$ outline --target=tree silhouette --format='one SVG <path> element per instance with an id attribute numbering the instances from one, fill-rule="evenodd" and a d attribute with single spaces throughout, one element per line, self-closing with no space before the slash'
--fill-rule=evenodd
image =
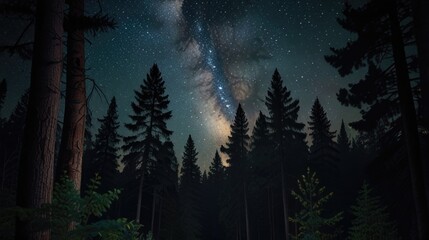
<path id="1" fill-rule="evenodd" d="M 271 85 L 267 93 L 265 102 L 269 112 L 269 119 L 268 124 L 270 130 L 272 143 L 274 147 L 273 151 L 280 171 L 282 196 L 283 211 L 285 238 L 289 240 L 288 211 L 286 177 L 286 175 L 296 174 L 299 170 L 302 163 L 307 157 L 307 147 L 305 143 L 305 134 L 303 131 L 305 124 L 297 122 L 299 109 L 300 109 L 298 100 L 293 100 L 290 92 L 283 84 L 280 73 L 276 69 L 272 77 Z"/>
<path id="2" fill-rule="evenodd" d="M 272 201 L 267 201 L 267 194 L 271 195 L 273 186 L 276 186 L 276 179 L 273 173 L 277 172 L 278 164 L 276 164 L 272 150 L 273 150 L 273 145 L 271 140 L 268 126 L 267 117 L 260 111 L 252 132 L 250 157 L 251 163 L 251 176 L 249 196 L 252 196 L 252 211 L 256 217 L 256 221 L 254 227 L 258 229 L 256 232 L 261 232 L 269 229 L 271 239 L 274 238 L 273 232 L 275 228 L 274 214 L 270 214 L 273 207 Z M 269 199 L 273 196 L 268 196 Z M 270 213 L 267 217 L 267 212 Z"/>
<path id="3" fill-rule="evenodd" d="M 345 127 L 344 121 L 342 120 L 340 128 L 340 131 L 337 137 L 337 141 L 339 153 L 341 154 L 341 156 L 347 155 L 350 151 L 351 143 L 347 134 Z"/>
<path id="4" fill-rule="evenodd" d="M 209 171 L 207 175 L 207 183 L 203 187 L 203 192 L 205 193 L 204 210 L 204 219 L 207 220 L 203 222 L 205 229 L 204 235 L 208 240 L 224 239 L 224 229 L 220 217 L 222 198 L 224 193 L 222 190 L 225 186 L 225 167 L 223 166 L 221 158 L 217 150 L 213 159 L 209 167 Z"/>
<path id="5" fill-rule="evenodd" d="M 16 194 L 16 189 L 18 178 L 18 171 L 19 155 L 22 144 L 23 133 L 24 129 L 29 95 L 27 90 L 27 92 L 23 94 L 9 117 L 4 123 L 0 131 L 0 176 L 1 186 L 0 206 L 5 207 L 14 205 Z"/>
<path id="6" fill-rule="evenodd" d="M 249 213 L 248 210 L 247 186 L 249 171 L 249 158 L 248 160 L 249 142 L 250 138 L 247 131 L 249 131 L 247 118 L 241 104 L 238 105 L 234 121 L 231 125 L 231 132 L 225 147 L 221 145 L 221 151 L 228 155 L 227 163 L 230 165 L 226 169 L 228 177 L 228 187 L 230 197 L 232 202 L 230 206 L 229 213 L 231 217 L 230 221 L 234 221 L 231 227 L 235 227 L 235 231 L 241 235 L 241 220 L 244 213 L 246 235 L 246 239 L 250 239 Z"/>
<path id="7" fill-rule="evenodd" d="M 114 96 L 110 101 L 109 107 L 106 114 L 102 119 L 98 119 L 100 126 L 97 133 L 95 137 L 94 148 L 94 158 L 92 162 L 92 172 L 98 172 L 101 178 L 101 184 L 100 188 L 103 192 L 108 189 L 112 189 L 114 186 L 118 171 L 118 163 L 119 157 L 118 153 L 120 140 L 121 138 L 118 133 L 119 126 L 116 100 Z"/>
<path id="8" fill-rule="evenodd" d="M 309 135 L 311 136 L 313 141 L 310 150 L 310 154 L 309 159 L 313 169 L 321 174 L 321 179 L 331 187 L 333 187 L 332 185 L 337 179 L 339 175 L 338 162 L 338 152 L 336 144 L 333 140 L 336 132 L 330 130 L 331 124 L 327 117 L 327 115 L 318 98 L 316 98 L 311 110 L 310 121 L 308 122 L 310 131 L 311 131 Z"/>
<path id="9" fill-rule="evenodd" d="M 185 146 L 182 161 L 182 166 L 180 172 L 180 183 L 179 192 L 181 207 L 181 217 L 182 229 L 185 239 L 193 240 L 200 239 L 202 232 L 200 220 L 201 214 L 201 210 L 199 207 L 201 197 L 200 193 L 201 175 L 201 171 L 197 164 L 197 156 L 198 154 L 195 148 L 194 142 L 190 134 Z"/>
<path id="10" fill-rule="evenodd" d="M 125 144 L 123 148 L 128 153 L 123 159 L 126 164 L 131 164 L 138 169 L 138 177 L 140 181 L 137 206 L 136 221 L 140 222 L 141 200 L 145 175 L 149 173 L 150 169 L 154 167 L 155 157 L 156 153 L 162 145 L 161 138 L 167 138 L 173 133 L 167 127 L 166 123 L 171 117 L 171 111 L 168 111 L 169 102 L 168 97 L 165 93 L 164 81 L 158 67 L 155 63 L 146 78 L 140 86 L 140 90 L 135 92 L 135 101 L 131 105 L 134 114 L 130 115 L 131 123 L 125 124 L 125 127 L 136 134 L 124 138 Z"/>
<path id="11" fill-rule="evenodd" d="M 417 126 L 417 120 L 414 103 L 413 91 L 409 72 L 416 69 L 407 60 L 414 57 L 408 55 L 404 47 L 415 43 L 414 33 L 407 20 L 410 15 L 410 5 L 400 3 L 397 1 L 373 0 L 358 8 L 353 8 L 347 3 L 344 12 L 345 18 L 338 20 L 342 27 L 349 31 L 357 34 L 357 39 L 347 43 L 346 47 L 339 49 L 330 48 L 334 54 L 325 58 L 332 66 L 336 67 L 342 76 L 350 74 L 353 70 L 367 66 L 363 63 L 368 62 L 368 72 L 364 79 L 355 84 L 351 84 L 349 90 L 341 89 L 338 94 L 338 98 L 343 104 L 361 108 L 362 119 L 350 125 L 359 131 L 384 131 L 383 140 L 390 146 L 401 146 L 397 139 L 404 141 L 407 152 L 411 183 L 417 218 L 417 224 L 420 239 L 428 239 L 429 231 L 426 227 L 429 223 L 429 211 L 424 183 L 423 165 L 420 154 L 420 143 Z"/>
<path id="12" fill-rule="evenodd" d="M 258 172 L 258 174 L 266 173 L 269 169 L 271 165 L 269 159 L 268 155 L 269 155 L 272 149 L 272 145 L 270 141 L 270 134 L 268 126 L 267 117 L 260 111 L 257 119 L 252 133 L 251 142 L 251 151 L 250 156 L 251 154 L 252 165 Z"/>
<path id="13" fill-rule="evenodd" d="M 214 184 L 215 185 L 219 185 L 224 181 L 225 175 L 225 168 L 223 165 L 218 151 L 217 150 L 209 168 L 208 179 L 209 182 Z"/>
<path id="14" fill-rule="evenodd" d="M 157 161 L 152 176 L 154 180 L 153 186 L 154 190 L 152 209 L 152 218 L 151 229 L 155 239 L 166 239 L 170 238 L 178 233 L 179 220 L 178 191 L 178 165 L 174 150 L 174 145 L 170 140 L 166 140 L 156 155 Z"/>

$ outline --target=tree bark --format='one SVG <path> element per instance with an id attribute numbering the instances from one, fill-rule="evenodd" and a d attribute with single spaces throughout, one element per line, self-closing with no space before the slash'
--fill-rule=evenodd
<path id="1" fill-rule="evenodd" d="M 285 229 L 285 239 L 288 240 L 289 238 L 289 233 L 288 220 L 287 201 L 287 197 L 285 179 L 285 175 L 284 171 L 283 162 L 281 162 L 281 172 L 282 194 L 283 206 L 283 210 Z"/>
<path id="2" fill-rule="evenodd" d="M 53 186 L 55 142 L 57 126 L 57 120 L 59 107 L 60 87 L 60 81 L 62 69 L 63 52 L 62 48 L 64 0 L 38 0 L 37 2 L 33 56 L 32 61 L 30 93 L 23 142 L 19 167 L 19 174 L 17 192 L 17 206 L 25 208 L 39 208 L 43 204 L 51 202 Z M 15 239 L 24 240 L 50 240 L 50 231 L 48 230 L 37 232 L 32 232 L 28 222 L 17 219 L 15 235 Z"/>
<path id="3" fill-rule="evenodd" d="M 392 1 L 389 14 L 391 31 L 391 37 L 396 74 L 401 115 L 403 130 L 403 139 L 406 143 L 411 179 L 414 198 L 415 208 L 417 219 L 417 226 L 419 234 L 419 239 L 429 239 L 429 221 L 427 200 L 426 200 L 422 162 L 420 158 L 420 147 L 416 115 L 411 87 L 408 72 L 408 68 L 400 24 L 398 17 L 398 13 L 396 5 L 397 1 Z"/>
<path id="4" fill-rule="evenodd" d="M 80 190 L 81 184 L 82 160 L 84 149 L 84 141 L 86 114 L 86 103 L 85 70 L 84 31 L 78 28 L 75 23 L 76 19 L 83 17 L 84 13 L 84 0 L 67 0 L 70 7 L 70 24 L 67 37 L 67 69 L 65 109 L 63 129 L 60 149 L 59 154 L 59 170 L 58 175 L 61 175 L 63 171 L 66 171 L 68 176 L 74 183 L 77 190 Z"/>

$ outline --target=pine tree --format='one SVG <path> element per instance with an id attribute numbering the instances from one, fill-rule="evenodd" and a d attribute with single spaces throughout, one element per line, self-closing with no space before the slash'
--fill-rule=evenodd
<path id="1" fill-rule="evenodd" d="M 351 207 L 353 216 L 352 225 L 349 230 L 349 239 L 352 240 L 368 239 L 391 240 L 400 239 L 398 235 L 398 231 L 395 224 L 389 220 L 390 218 L 386 207 L 383 207 L 381 203 L 380 198 L 372 195 L 372 190 L 367 183 L 364 183 L 361 188 L 355 204 Z"/>
<path id="2" fill-rule="evenodd" d="M 172 115 L 168 108 L 169 102 L 168 97 L 165 93 L 164 81 L 158 67 L 155 63 L 146 78 L 140 86 L 140 90 L 135 92 L 135 101 L 131 105 L 133 113 L 130 117 L 132 123 L 125 124 L 126 128 L 136 134 L 124 138 L 125 144 L 123 148 L 128 154 L 123 158 L 126 165 L 130 164 L 138 169 L 138 177 L 140 180 L 136 216 L 136 221 L 140 222 L 141 206 L 141 200 L 145 174 L 146 176 L 154 165 L 156 153 L 162 145 L 162 138 L 168 138 L 173 132 L 167 129 L 166 121 L 170 119 Z"/>
<path id="3" fill-rule="evenodd" d="M 208 182 L 208 177 L 207 172 L 205 169 L 204 171 L 201 178 L 201 184 L 206 185 Z"/>
<path id="4" fill-rule="evenodd" d="M 248 155 L 250 138 L 247 131 L 249 131 L 247 118 L 241 104 L 238 105 L 234 121 L 231 127 L 231 133 L 225 146 L 221 146 L 221 151 L 228 155 L 227 163 L 230 165 L 227 168 L 229 190 L 229 194 L 232 202 L 229 207 L 230 207 L 231 220 L 233 221 L 233 226 L 230 227 L 236 227 L 236 231 L 241 236 L 241 221 L 243 214 L 245 219 L 246 239 L 250 239 L 249 212 L 247 194 L 247 186 L 249 175 L 249 162 Z"/>
<path id="5" fill-rule="evenodd" d="M 268 123 L 265 115 L 261 111 L 255 123 L 255 125 L 252 133 L 251 142 L 251 151 L 250 153 L 252 161 L 252 166 L 254 170 L 259 172 L 260 175 L 263 172 L 267 172 L 271 164 L 269 155 L 270 155 L 272 149 L 272 145 L 270 139 L 270 133 L 268 127 Z"/>
<path id="6" fill-rule="evenodd" d="M 120 137 L 118 133 L 119 126 L 116 100 L 114 96 L 110 101 L 109 107 L 106 114 L 102 119 L 98 119 L 100 126 L 97 133 L 95 137 L 94 148 L 94 158 L 92 162 L 92 171 L 98 172 L 101 178 L 101 190 L 105 190 L 113 188 L 117 176 L 118 170 L 117 171 L 119 157 L 118 153 L 119 149 Z"/>
<path id="7" fill-rule="evenodd" d="M 330 130 L 331 124 L 327 117 L 327 115 L 318 98 L 317 97 L 312 107 L 310 118 L 312 120 L 308 123 L 310 127 L 309 128 L 311 131 L 310 136 L 312 137 L 313 141 L 313 145 L 322 144 L 328 142 L 328 143 L 333 142 L 333 138 L 335 137 L 335 131 L 331 132 Z"/>
<path id="8" fill-rule="evenodd" d="M 162 146 L 157 154 L 157 160 L 155 169 L 152 175 L 154 179 L 153 187 L 156 189 L 154 197 L 153 212 L 154 220 L 152 224 L 152 232 L 155 239 L 168 239 L 177 234 L 179 230 L 178 227 L 179 217 L 178 194 L 178 165 L 174 150 L 174 144 L 168 139 Z"/>
<path id="9" fill-rule="evenodd" d="M 255 232 L 262 232 L 270 230 L 271 237 L 270 239 L 274 238 L 272 230 L 276 227 L 273 220 L 274 216 L 270 214 L 267 215 L 272 207 L 271 201 L 267 201 L 267 192 L 271 193 L 270 189 L 275 185 L 275 183 L 272 172 L 276 172 L 276 163 L 274 160 L 272 152 L 273 148 L 268 127 L 267 117 L 261 112 L 260 112 L 252 132 L 250 157 L 251 163 L 251 176 L 249 196 L 252 196 L 252 211 L 255 217 L 257 216 L 254 226 L 257 230 Z"/>
<path id="10" fill-rule="evenodd" d="M 4 124 L 3 129 L 1 129 L 0 150 L 0 189 L 3 194 L 1 193 L 0 206 L 11 206 L 15 204 L 10 201 L 14 199 L 18 177 L 18 169 L 19 155 L 22 143 L 23 134 L 27 109 L 29 93 L 27 92 L 23 94 L 10 116 Z"/>
<path id="11" fill-rule="evenodd" d="M 339 175 L 338 156 L 338 152 L 337 148 L 333 139 L 335 136 L 335 132 L 330 130 L 331 124 L 327 117 L 327 115 L 318 98 L 316 98 L 312 108 L 309 123 L 310 135 L 313 141 L 312 145 L 310 149 L 310 163 L 313 168 L 322 175 L 322 180 L 327 182 L 331 188 L 332 184 L 336 179 Z"/>
<path id="12" fill-rule="evenodd" d="M 85 192 L 87 187 L 90 182 L 91 178 L 92 178 L 96 177 L 94 175 L 95 173 L 93 169 L 93 163 L 95 152 L 94 146 L 94 142 L 92 130 L 93 125 L 92 120 L 92 113 L 90 110 L 89 106 L 87 106 L 87 111 L 85 125 L 85 132 L 84 151 L 82 159 L 83 159 L 82 166 L 82 177 L 81 192 Z"/>
<path id="13" fill-rule="evenodd" d="M 190 134 L 189 136 L 184 151 L 182 159 L 182 165 L 180 173 L 180 183 L 179 192 L 181 207 L 181 212 L 182 226 L 185 239 L 194 240 L 201 238 L 201 225 L 200 221 L 201 211 L 199 208 L 200 199 L 201 197 L 199 191 L 200 191 L 201 173 L 200 169 L 197 164 L 197 157 L 198 153 L 195 148 L 194 142 Z"/>
<path id="14" fill-rule="evenodd" d="M 357 35 L 356 39 L 348 42 L 344 48 L 337 49 L 331 48 L 333 55 L 324 57 L 328 62 L 337 69 L 341 76 L 345 76 L 360 68 L 367 67 L 367 75 L 357 83 L 351 83 L 349 89 L 341 89 L 337 95 L 338 99 L 343 105 L 355 107 L 361 110 L 362 119 L 350 125 L 359 131 L 374 132 L 382 130 L 381 138 L 385 144 L 398 150 L 406 148 L 413 196 L 418 230 L 420 239 L 429 239 L 429 230 L 425 226 L 429 225 L 429 208 L 427 202 L 427 190 L 424 185 L 426 181 L 420 154 L 420 142 L 414 101 L 419 98 L 419 91 L 415 88 L 420 85 L 413 82 L 409 74 L 415 74 L 418 63 L 408 60 L 415 58 L 415 52 L 406 51 L 405 48 L 414 45 L 416 41 L 414 29 L 408 24 L 411 16 L 411 4 L 402 1 L 372 0 L 362 6 L 354 9 L 350 4 L 346 4 L 343 18 L 338 20 L 343 28 Z M 400 151 L 391 151 L 395 154 Z M 393 157 L 387 157 L 386 161 Z"/>
<path id="15" fill-rule="evenodd" d="M 207 183 L 203 188 L 203 192 L 205 193 L 204 210 L 204 233 L 205 239 L 212 240 L 225 239 L 223 225 L 220 218 L 221 207 L 222 197 L 224 193 L 223 189 L 225 186 L 225 167 L 223 166 L 221 158 L 217 150 L 209 168 Z"/>
<path id="16" fill-rule="evenodd" d="M 231 126 L 231 133 L 228 137 L 228 141 L 225 146 L 221 146 L 221 151 L 228 155 L 229 159 L 227 159 L 228 167 L 228 171 L 236 177 L 239 171 L 245 170 L 244 169 L 248 152 L 250 138 L 248 134 L 249 129 L 248 126 L 248 122 L 244 111 L 242 108 L 241 104 L 239 104 L 234 121 L 234 122 Z"/>
<path id="17" fill-rule="evenodd" d="M 299 109 L 299 101 L 292 98 L 291 93 L 283 84 L 280 73 L 276 69 L 272 77 L 271 85 L 267 93 L 265 103 L 269 112 L 269 126 L 271 138 L 273 146 L 273 151 L 277 164 L 275 164 L 278 170 L 280 168 L 280 178 L 282 193 L 282 199 L 283 211 L 285 238 L 289 240 L 288 211 L 286 177 L 286 175 L 296 175 L 300 170 L 304 160 L 307 158 L 307 147 L 305 141 L 304 124 L 297 121 Z"/>
<path id="18" fill-rule="evenodd" d="M 222 163 L 222 161 L 218 151 L 217 152 L 216 150 L 215 155 L 209 168 L 208 179 L 209 182 L 215 185 L 220 185 L 223 181 L 225 177 L 225 168 Z"/>
<path id="19" fill-rule="evenodd" d="M 329 233 L 323 232 L 326 227 L 333 228 L 342 218 L 342 212 L 334 214 L 332 217 L 325 217 L 322 215 L 324 210 L 323 207 L 333 196 L 333 192 L 326 192 L 325 187 L 321 186 L 315 172 L 312 172 L 308 167 L 306 173 L 302 178 L 297 180 L 298 187 L 297 191 L 293 190 L 292 195 L 300 204 L 302 208 L 295 216 L 290 218 L 290 222 L 296 222 L 299 226 L 299 232 L 296 239 L 314 240 L 321 239 L 328 239 L 335 236 Z"/>
<path id="20" fill-rule="evenodd" d="M 337 137 L 337 141 L 339 153 L 343 156 L 347 155 L 350 151 L 350 146 L 351 144 L 348 136 L 346 131 L 344 121 L 342 120 L 340 131 Z"/>

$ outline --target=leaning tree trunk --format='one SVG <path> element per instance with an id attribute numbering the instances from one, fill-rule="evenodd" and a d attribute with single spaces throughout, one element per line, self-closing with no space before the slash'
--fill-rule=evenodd
<path id="1" fill-rule="evenodd" d="M 17 206 L 25 208 L 37 208 L 46 203 L 50 203 L 52 196 L 53 184 L 54 162 L 55 144 L 60 95 L 60 81 L 62 69 L 62 63 L 63 53 L 62 48 L 64 0 L 38 0 L 37 2 L 33 57 L 32 59 L 31 80 L 29 100 L 20 161 L 19 166 L 19 174 L 17 190 Z M 24 240 L 50 240 L 50 230 L 36 232 L 31 231 L 29 222 L 22 221 L 18 219 L 16 224 L 15 239 Z"/>
<path id="2" fill-rule="evenodd" d="M 395 0 L 390 7 L 390 13 L 389 13 L 391 32 L 391 37 L 396 74 L 401 116 L 403 128 L 403 138 L 406 143 L 407 149 L 410 172 L 417 220 L 417 226 L 420 240 L 429 239 L 429 224 L 428 207 L 425 193 L 424 178 L 422 168 L 423 168 L 420 156 L 420 147 L 416 115 L 411 87 L 408 72 L 408 68 L 400 24 L 398 17 L 398 13 Z"/>
<path id="3" fill-rule="evenodd" d="M 284 171 L 283 162 L 281 162 L 281 180 L 282 186 L 281 184 L 282 190 L 282 194 L 283 210 L 285 229 L 285 239 L 288 240 L 289 238 L 289 231 L 288 218 L 287 199 L 286 187 L 285 180 L 285 175 Z"/>
<path id="4" fill-rule="evenodd" d="M 84 32 L 77 23 L 79 18 L 82 18 L 84 14 L 84 0 L 67 0 L 70 7 L 68 32 L 67 39 L 67 67 L 66 92 L 64 121 L 59 157 L 59 176 L 65 170 L 68 176 L 74 183 L 77 190 L 80 190 L 82 169 L 82 161 L 85 129 L 86 113 L 87 112 L 86 105 L 85 72 L 84 45 Z"/>

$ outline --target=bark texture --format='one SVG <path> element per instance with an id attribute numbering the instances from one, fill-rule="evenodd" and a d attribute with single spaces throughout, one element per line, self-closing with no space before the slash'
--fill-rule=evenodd
<path id="1" fill-rule="evenodd" d="M 67 0 L 70 7 L 70 29 L 68 29 L 67 42 L 67 67 L 66 92 L 64 121 L 59 157 L 59 170 L 58 175 L 61 175 L 63 171 L 66 171 L 69 178 L 74 182 L 76 189 L 80 190 L 81 182 L 82 162 L 85 128 L 86 114 L 87 110 L 86 101 L 85 74 L 85 66 L 84 31 L 72 23 L 84 15 L 84 0 Z"/>
<path id="2" fill-rule="evenodd" d="M 17 194 L 17 206 L 25 208 L 37 208 L 46 203 L 50 202 L 52 197 L 53 183 L 55 142 L 56 134 L 60 95 L 60 81 L 62 69 L 63 51 L 62 39 L 63 33 L 63 18 L 64 0 L 38 0 L 37 2 L 33 56 L 32 60 L 31 79 L 29 102 L 20 161 Z M 32 231 L 28 222 L 23 221 L 17 220 L 15 239 L 24 240 L 46 240 L 50 239 L 50 231 Z"/>

